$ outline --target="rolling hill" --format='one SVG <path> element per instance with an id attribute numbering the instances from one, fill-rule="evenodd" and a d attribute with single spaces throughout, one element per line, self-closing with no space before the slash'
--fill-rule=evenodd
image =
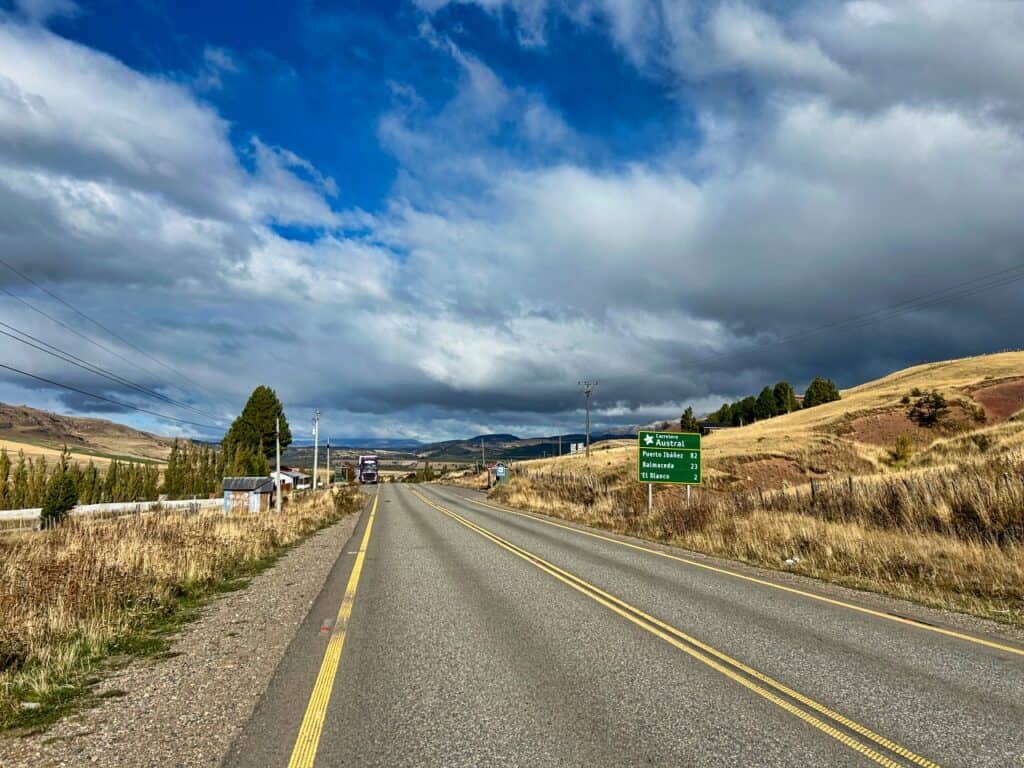
<path id="1" fill-rule="evenodd" d="M 911 442 L 911 453 L 899 468 L 935 466 L 985 454 L 990 457 L 1024 448 L 1024 420 L 1018 419 L 1024 406 L 1024 352 L 1010 352 L 918 365 L 842 391 L 842 400 L 712 434 L 704 439 L 705 479 L 711 486 L 774 487 L 826 477 L 886 473 L 894 470 L 893 452 L 898 438 L 905 435 Z M 609 479 L 633 477 L 636 459 L 635 441 L 616 440 L 596 445 L 597 455 L 591 462 L 591 470 Z M 908 415 L 917 398 L 934 390 L 945 396 L 950 411 L 941 425 L 923 428 Z M 534 467 L 582 468 L 583 456 L 574 456 L 530 462 Z"/>
<path id="2" fill-rule="evenodd" d="M 27 456 L 43 455 L 49 457 L 58 455 L 65 444 L 77 459 L 84 461 L 91 458 L 103 464 L 113 458 L 165 461 L 174 439 L 154 435 L 103 419 L 64 416 L 25 406 L 17 406 L 0 403 L 0 447 L 4 447 L 11 453 L 23 450 Z"/>

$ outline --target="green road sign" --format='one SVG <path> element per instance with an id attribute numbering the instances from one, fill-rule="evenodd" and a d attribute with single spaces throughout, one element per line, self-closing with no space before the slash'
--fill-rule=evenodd
<path id="1" fill-rule="evenodd" d="M 699 434 L 640 431 L 638 435 L 639 458 L 638 463 L 638 480 L 644 483 L 668 483 L 697 485 L 702 483 L 701 437 Z"/>

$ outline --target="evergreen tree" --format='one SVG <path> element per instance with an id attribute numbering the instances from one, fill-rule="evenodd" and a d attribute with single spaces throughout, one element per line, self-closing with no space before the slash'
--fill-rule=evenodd
<path id="1" fill-rule="evenodd" d="M 266 457 L 243 445 L 238 445 L 235 449 L 233 458 L 229 468 L 229 475 L 237 477 L 246 476 L 264 476 L 269 474 L 269 464 Z"/>
<path id="2" fill-rule="evenodd" d="M 680 431 L 686 433 L 695 433 L 700 432 L 700 424 L 694 415 L 692 407 L 688 406 L 684 411 L 680 420 Z"/>
<path id="3" fill-rule="evenodd" d="M 28 500 L 28 468 L 25 456 L 23 451 L 19 450 L 17 463 L 12 476 L 10 500 L 11 508 L 18 509 L 29 507 Z"/>
<path id="4" fill-rule="evenodd" d="M 41 525 L 45 528 L 50 528 L 62 522 L 77 503 L 77 492 L 69 468 L 69 451 L 65 446 L 58 464 L 48 481 L 42 504 L 41 519 Z"/>
<path id="5" fill-rule="evenodd" d="M 777 408 L 775 396 L 771 387 L 765 386 L 757 398 L 755 409 L 755 415 L 758 420 L 768 419 L 777 415 Z"/>
<path id="6" fill-rule="evenodd" d="M 79 490 L 79 498 L 81 503 L 86 504 L 98 504 L 101 497 L 101 488 L 99 474 L 94 462 L 90 459 L 89 463 L 83 473 Z"/>
<path id="7" fill-rule="evenodd" d="M 10 481 L 11 469 L 11 461 L 5 448 L 0 448 L 0 509 L 11 509 L 10 500 L 12 490 Z"/>
<path id="8" fill-rule="evenodd" d="M 181 485 L 180 448 L 179 441 L 175 439 L 171 449 L 164 474 L 163 492 L 171 499 L 176 499 L 180 498 L 181 492 Z"/>
<path id="9" fill-rule="evenodd" d="M 756 414 L 757 398 L 750 396 L 738 402 L 732 407 L 733 415 L 733 423 L 735 426 L 748 425 L 756 420 Z"/>
<path id="10" fill-rule="evenodd" d="M 804 397 L 803 408 L 810 408 L 825 403 L 840 400 L 840 395 L 836 386 L 832 380 L 821 377 L 816 377 L 808 387 Z"/>
<path id="11" fill-rule="evenodd" d="M 40 456 L 29 462 L 29 470 L 27 494 L 27 507 L 37 507 L 42 505 L 46 494 L 48 482 L 49 474 L 47 462 L 45 456 Z"/>
<path id="12" fill-rule="evenodd" d="M 711 414 L 710 420 L 720 424 L 731 424 L 733 420 L 732 407 L 729 403 L 724 403 L 718 410 Z"/>
<path id="13" fill-rule="evenodd" d="M 229 428 L 222 442 L 223 447 L 231 452 L 233 457 L 238 446 L 243 446 L 253 453 L 260 453 L 269 461 L 275 454 L 275 421 L 280 418 L 280 437 L 282 450 L 292 443 L 292 439 L 289 426 L 281 403 L 273 389 L 265 386 L 259 386 L 254 390 L 242 411 Z"/>
<path id="14" fill-rule="evenodd" d="M 792 386 L 788 381 L 780 381 L 774 387 L 773 392 L 776 404 L 776 411 L 778 415 L 790 413 L 799 409 L 799 404 Z"/>

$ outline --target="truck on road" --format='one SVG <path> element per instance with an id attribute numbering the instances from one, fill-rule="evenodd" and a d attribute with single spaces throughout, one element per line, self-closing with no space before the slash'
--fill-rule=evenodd
<path id="1" fill-rule="evenodd" d="M 378 457 L 375 455 L 368 455 L 364 456 L 360 456 L 358 462 L 358 474 L 359 482 L 363 484 L 374 484 L 378 483 Z"/>

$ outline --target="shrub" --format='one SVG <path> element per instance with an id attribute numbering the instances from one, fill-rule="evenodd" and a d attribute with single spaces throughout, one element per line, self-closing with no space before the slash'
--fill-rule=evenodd
<path id="1" fill-rule="evenodd" d="M 949 410 L 947 402 L 944 396 L 936 390 L 920 397 L 913 405 L 908 413 L 909 418 L 920 426 L 928 428 L 936 426 L 942 423 L 948 415 Z"/>
<path id="2" fill-rule="evenodd" d="M 904 434 L 897 437 L 894 449 L 890 451 L 890 455 L 894 464 L 899 465 L 905 464 L 910 458 L 913 451 L 913 442 L 910 435 Z"/>

